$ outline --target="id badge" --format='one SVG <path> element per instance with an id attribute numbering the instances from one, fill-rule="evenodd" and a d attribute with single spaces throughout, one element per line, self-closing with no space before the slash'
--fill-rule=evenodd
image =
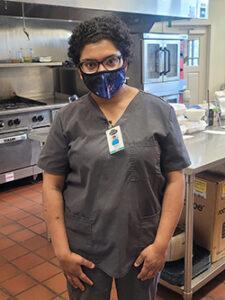
<path id="1" fill-rule="evenodd" d="M 107 140 L 110 154 L 113 154 L 122 150 L 125 148 L 124 145 L 123 139 L 121 131 L 120 126 L 116 126 L 111 128 L 106 131 Z"/>

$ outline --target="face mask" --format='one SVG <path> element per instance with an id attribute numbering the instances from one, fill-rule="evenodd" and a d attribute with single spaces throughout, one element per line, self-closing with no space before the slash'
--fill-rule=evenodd
<path id="1" fill-rule="evenodd" d="M 96 95 L 102 98 L 109 99 L 111 99 L 116 92 L 120 89 L 125 82 L 126 78 L 125 68 L 124 67 L 111 71 L 104 71 L 91 74 L 82 73 L 83 80 L 88 89 Z"/>

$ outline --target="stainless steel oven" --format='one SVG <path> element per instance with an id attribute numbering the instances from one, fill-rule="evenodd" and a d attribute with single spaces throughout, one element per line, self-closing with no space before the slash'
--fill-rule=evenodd
<path id="1" fill-rule="evenodd" d="M 30 140 L 28 136 L 31 129 L 36 128 L 50 126 L 51 120 L 51 111 L 46 107 L 45 103 L 19 97 L 13 97 L 12 99 L 0 100 L 0 183 L 4 183 L 28 176 L 34 176 L 42 172 L 36 166 L 41 149 L 40 143 L 37 141 Z"/>
<path id="2" fill-rule="evenodd" d="M 180 40 L 161 40 L 146 38 L 150 35 L 145 35 L 145 39 L 142 40 L 143 46 L 142 74 L 143 82 L 144 84 L 151 83 L 159 82 L 172 81 L 179 80 L 180 76 Z"/>
<path id="3" fill-rule="evenodd" d="M 148 33 L 142 34 L 133 34 L 134 46 L 133 51 L 134 55 L 133 60 L 129 66 L 128 71 L 128 84 L 160 97 L 164 97 L 172 95 L 177 95 L 186 89 L 186 81 L 182 79 L 181 69 L 183 57 L 183 47 L 181 47 L 181 43 L 187 39 L 188 35 L 172 34 Z"/>
<path id="4" fill-rule="evenodd" d="M 147 33 L 143 34 L 142 45 L 142 78 L 143 88 L 145 91 L 150 92 L 158 96 L 166 96 L 173 95 L 177 94 L 182 91 L 186 88 L 186 82 L 180 78 L 180 61 L 182 56 L 181 53 L 181 48 L 180 46 L 181 40 L 187 39 L 187 35 L 167 34 L 161 34 Z"/>
<path id="5" fill-rule="evenodd" d="M 38 157 L 40 153 L 40 147 L 38 142 L 33 141 L 28 138 L 28 132 L 27 130 L 21 131 L 2 134 L 0 136 L 0 149 L 1 165 L 0 167 L 1 173 L 11 172 L 11 171 L 29 167 L 35 165 L 37 162 Z"/>

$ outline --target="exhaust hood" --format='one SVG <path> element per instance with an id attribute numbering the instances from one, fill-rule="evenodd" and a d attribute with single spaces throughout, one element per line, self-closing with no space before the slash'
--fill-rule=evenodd
<path id="1" fill-rule="evenodd" d="M 25 17 L 30 18 L 51 19 L 81 21 L 92 18 L 91 17 L 110 14 L 115 14 L 122 18 L 130 27 L 132 32 L 148 32 L 154 23 L 155 22 L 173 20 L 183 18 L 196 18 L 199 16 L 198 9 L 202 9 L 202 4 L 203 2 L 207 10 L 208 4 L 208 0 L 128 0 L 108 0 L 107 2 L 104 0 L 89 0 L 85 1 L 79 0 L 22 0 L 24 1 L 16 0 L 13 1 L 10 0 L 6 1 L 0 1 L 0 15 L 21 17 L 21 3 L 24 2 Z"/>

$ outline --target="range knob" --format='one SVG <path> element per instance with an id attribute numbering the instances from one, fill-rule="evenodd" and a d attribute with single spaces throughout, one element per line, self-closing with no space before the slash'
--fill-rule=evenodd
<path id="1" fill-rule="evenodd" d="M 3 128 L 5 124 L 4 123 L 1 119 L 0 121 L 0 128 Z"/>
<path id="2" fill-rule="evenodd" d="M 37 116 L 33 116 L 32 119 L 33 122 L 37 122 L 38 120 Z"/>
<path id="3" fill-rule="evenodd" d="M 21 122 L 21 120 L 17 118 L 18 119 L 14 119 L 14 123 L 15 125 L 19 125 Z"/>
<path id="4" fill-rule="evenodd" d="M 11 126 L 9 127 L 13 126 L 14 123 L 13 120 L 9 120 L 8 122 L 8 126 Z"/>
<path id="5" fill-rule="evenodd" d="M 39 122 L 43 121 L 44 119 L 45 118 L 41 115 L 40 114 L 37 118 Z"/>

